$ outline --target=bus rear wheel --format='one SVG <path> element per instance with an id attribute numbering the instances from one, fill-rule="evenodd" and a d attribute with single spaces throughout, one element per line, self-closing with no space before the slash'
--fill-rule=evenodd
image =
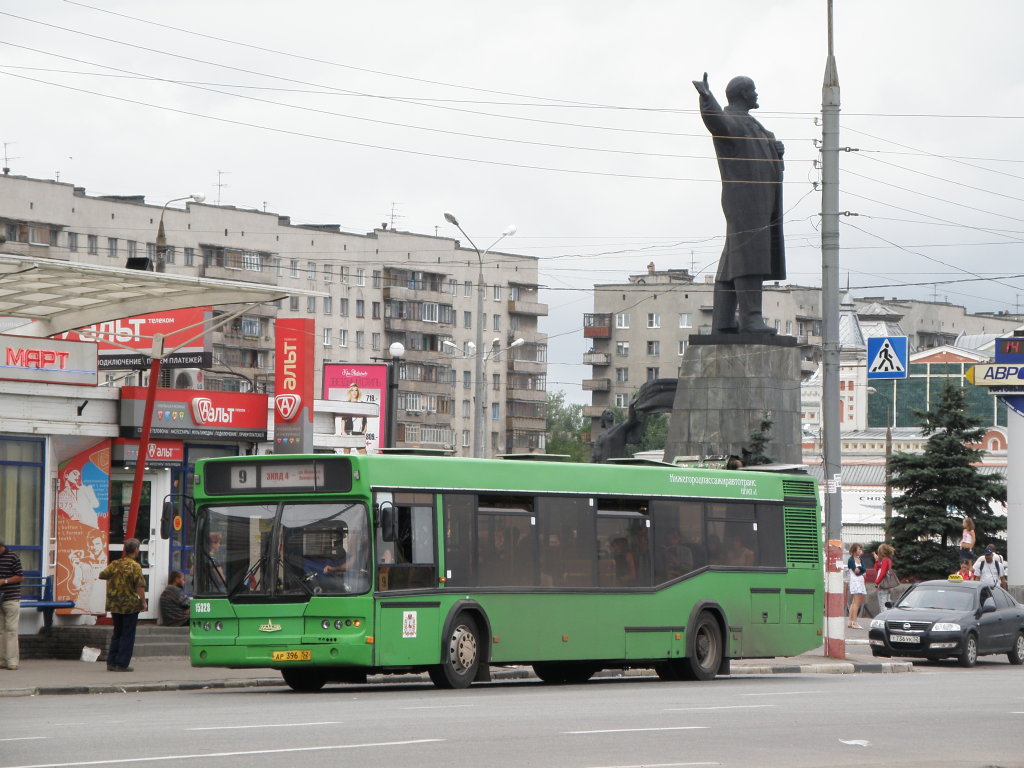
<path id="1" fill-rule="evenodd" d="M 314 692 L 320 690 L 326 684 L 326 675 L 316 670 L 308 669 L 286 669 L 282 671 L 282 675 L 285 682 L 291 689 L 297 692 Z"/>
<path id="2" fill-rule="evenodd" d="M 584 662 L 538 662 L 533 665 L 534 672 L 541 681 L 548 684 L 577 684 L 585 682 L 591 678 L 599 669 L 596 665 Z"/>
<path id="3" fill-rule="evenodd" d="M 442 663 L 429 669 L 429 676 L 436 687 L 446 689 L 459 689 L 468 687 L 476 677 L 480 662 L 480 649 L 479 632 L 475 622 L 469 615 L 461 614 L 455 620 L 451 633 L 447 637 L 442 648 Z"/>
<path id="4" fill-rule="evenodd" d="M 679 669 L 682 679 L 704 681 L 714 679 L 721 665 L 723 656 L 723 647 L 721 631 L 717 622 L 710 614 L 705 612 L 700 614 L 693 628 L 691 654 L 684 659 L 680 665 Z"/>

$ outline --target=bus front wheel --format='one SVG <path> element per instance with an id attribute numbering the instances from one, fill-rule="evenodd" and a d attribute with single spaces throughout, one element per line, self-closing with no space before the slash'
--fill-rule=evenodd
<path id="1" fill-rule="evenodd" d="M 681 675 L 684 679 L 705 681 L 714 679 L 721 665 L 723 656 L 723 645 L 721 632 L 718 623 L 710 614 L 705 612 L 700 614 L 693 629 L 691 654 L 684 659 L 680 669 Z"/>
<path id="2" fill-rule="evenodd" d="M 315 670 L 307 669 L 283 669 L 282 675 L 285 682 L 291 689 L 297 692 L 314 692 L 319 690 L 326 684 L 326 675 Z"/>
<path id="3" fill-rule="evenodd" d="M 429 669 L 429 676 L 436 687 L 447 689 L 459 689 L 468 687 L 476 677 L 480 662 L 480 646 L 479 633 L 475 621 L 466 614 L 457 616 L 450 634 L 446 637 L 442 650 L 442 663 Z"/>

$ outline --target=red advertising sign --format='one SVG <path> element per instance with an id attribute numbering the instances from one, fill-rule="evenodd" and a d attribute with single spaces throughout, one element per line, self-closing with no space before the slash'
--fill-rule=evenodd
<path id="1" fill-rule="evenodd" d="M 148 444 L 146 455 L 146 466 L 178 466 L 184 463 L 184 442 L 177 440 L 151 440 Z M 113 442 L 113 463 L 118 464 L 134 464 L 138 459 L 139 440 L 116 438 Z"/>
<path id="2" fill-rule="evenodd" d="M 47 338 L 23 337 L 11 335 L 0 335 L 0 379 L 83 385 L 96 385 L 98 376 L 97 355 L 97 345 L 92 343 L 73 342 Z"/>
<path id="3" fill-rule="evenodd" d="M 337 412 L 336 434 L 341 436 L 341 446 L 344 453 L 376 453 L 386 445 L 387 381 L 387 364 L 369 364 L 325 363 L 323 367 L 323 399 L 340 402 Z"/>
<path id="4" fill-rule="evenodd" d="M 204 327 L 211 317 L 211 306 L 166 311 L 103 322 L 58 335 L 59 339 L 94 341 L 98 343 L 101 369 L 149 368 L 149 358 L 143 353 L 152 350 L 152 337 L 158 333 L 165 337 L 164 348 L 169 351 L 186 342 L 185 346 L 164 358 L 162 367 L 209 367 L 213 359 L 204 334 L 191 341 L 198 334 L 202 334 Z M 140 350 L 136 354 L 130 350 Z"/>
<path id="5" fill-rule="evenodd" d="M 313 379 L 315 320 L 307 318 L 280 318 L 275 321 L 276 346 L 275 351 L 275 385 L 274 410 L 275 420 L 274 433 L 275 453 L 313 453 L 313 425 L 314 393 Z"/>
<path id="6" fill-rule="evenodd" d="M 151 434 L 156 437 L 188 438 L 193 437 L 223 438 L 255 441 L 267 439 L 267 396 L 259 394 L 210 391 L 157 389 Z M 145 387 L 121 387 L 121 416 L 120 423 L 122 435 L 140 437 L 147 391 Z"/>

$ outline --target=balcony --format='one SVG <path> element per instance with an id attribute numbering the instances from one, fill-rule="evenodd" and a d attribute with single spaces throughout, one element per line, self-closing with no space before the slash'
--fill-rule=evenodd
<path id="1" fill-rule="evenodd" d="M 600 314 L 584 314 L 584 336 L 587 338 L 611 338 L 611 321 L 612 317 L 610 313 L 604 313 Z"/>
<path id="2" fill-rule="evenodd" d="M 611 354 L 604 352 L 589 352 L 584 354 L 583 359 L 583 365 L 600 366 L 606 366 L 611 364 Z"/>
<path id="3" fill-rule="evenodd" d="M 543 303 L 517 300 L 508 300 L 508 313 L 515 314 L 539 316 L 548 316 L 548 305 Z"/>
<path id="4" fill-rule="evenodd" d="M 595 406 L 591 405 L 589 406 L 584 406 L 582 412 L 583 417 L 592 419 L 601 417 L 604 411 L 609 409 L 609 407 L 601 405 Z"/>
<path id="5" fill-rule="evenodd" d="M 609 391 L 611 382 L 609 378 L 597 378 L 593 379 L 584 379 L 582 382 L 582 389 L 585 391 Z"/>

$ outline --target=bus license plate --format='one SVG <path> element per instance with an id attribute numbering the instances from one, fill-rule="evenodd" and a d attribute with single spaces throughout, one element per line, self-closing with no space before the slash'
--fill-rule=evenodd
<path id="1" fill-rule="evenodd" d="M 890 641 L 896 643 L 920 644 L 921 640 L 921 636 L 901 635 L 890 635 Z"/>
<path id="2" fill-rule="evenodd" d="M 287 651 L 272 651 L 272 661 L 306 661 L 311 660 L 312 655 L 310 650 L 291 650 Z"/>

